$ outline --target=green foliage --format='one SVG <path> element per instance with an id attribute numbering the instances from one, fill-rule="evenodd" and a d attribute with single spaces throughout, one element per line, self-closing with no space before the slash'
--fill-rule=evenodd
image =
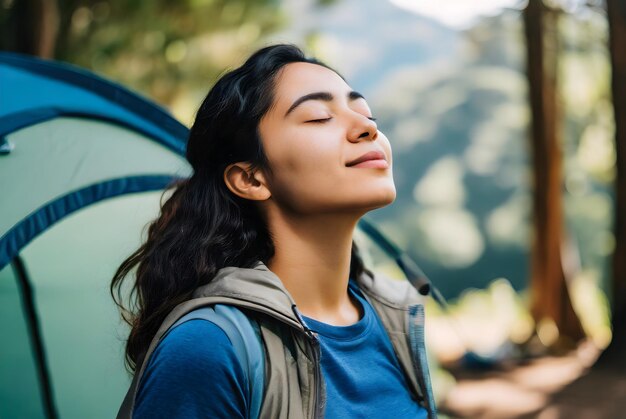
<path id="1" fill-rule="evenodd" d="M 337 3 L 338 0 L 317 0 L 317 4 L 320 6 L 330 6 L 336 3 Z"/>
<path id="2" fill-rule="evenodd" d="M 66 0 L 59 3 L 61 15 L 61 29 L 57 43 L 56 58 L 93 70 L 139 91 L 163 104 L 174 105 L 181 100 L 191 100 L 194 104 L 180 105 L 184 108 L 196 106 L 215 78 L 224 68 L 235 66 L 258 45 L 263 36 L 281 27 L 285 21 L 277 0 L 189 0 L 175 2 L 160 0 L 146 2 L 138 0 L 89 2 L 82 0 Z M 193 98 L 188 99 L 191 91 Z"/>

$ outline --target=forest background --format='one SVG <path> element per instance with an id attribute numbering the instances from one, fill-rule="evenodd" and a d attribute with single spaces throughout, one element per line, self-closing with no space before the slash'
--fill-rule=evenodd
<path id="1" fill-rule="evenodd" d="M 448 314 L 431 303 L 432 318 L 426 338 L 441 364 L 460 359 L 467 351 L 492 359 L 506 349 L 507 355 L 563 354 L 587 340 L 600 350 L 624 342 L 625 282 L 624 186 L 623 148 L 626 101 L 624 53 L 626 7 L 622 1 L 551 0 L 522 2 L 514 0 L 418 2 L 399 0 L 217 0 L 155 1 L 1 0 L 0 5 L 0 48 L 68 62 L 91 70 L 158 102 L 189 127 L 199 103 L 219 74 L 237 65 L 256 48 L 275 42 L 295 43 L 340 71 L 354 88 L 365 94 L 394 151 L 394 176 L 398 192 L 396 203 L 367 215 L 420 265 L 451 304 Z M 396 266 L 371 247 L 371 262 L 395 276 L 400 276 Z M 441 374 L 437 385 L 445 389 L 450 379 Z"/>

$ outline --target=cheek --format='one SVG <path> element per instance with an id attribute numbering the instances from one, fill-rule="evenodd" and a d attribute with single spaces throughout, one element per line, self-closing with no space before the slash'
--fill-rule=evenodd
<path id="1" fill-rule="evenodd" d="M 340 176 L 338 165 L 339 159 L 335 152 L 317 146 L 302 148 L 292 147 L 283 157 L 279 164 L 279 168 L 281 183 L 287 188 L 295 190 L 327 188 L 331 186 L 330 182 Z"/>
<path id="2" fill-rule="evenodd" d="M 292 132 L 288 132 L 271 145 L 273 149 L 268 153 L 268 157 L 273 160 L 277 171 L 283 172 L 285 176 L 309 177 L 321 171 L 336 170 L 342 160 L 341 151 L 339 145 L 332 135 L 323 131 L 313 132 L 293 130 Z"/>
<path id="3" fill-rule="evenodd" d="M 336 192 L 340 194 L 345 193 L 343 184 L 347 184 L 349 173 L 342 172 L 340 151 L 335 148 L 326 147 L 320 143 L 305 147 L 300 144 L 284 148 L 277 153 L 273 168 L 274 178 L 270 188 L 274 197 L 284 205 L 300 209 L 298 210 L 306 211 L 306 207 L 313 207 L 326 200 Z"/>

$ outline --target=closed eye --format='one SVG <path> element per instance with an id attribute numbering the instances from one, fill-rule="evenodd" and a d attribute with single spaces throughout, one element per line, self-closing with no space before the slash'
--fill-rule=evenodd
<path id="1" fill-rule="evenodd" d="M 323 123 L 331 120 L 332 118 L 328 117 L 330 118 L 317 119 L 305 121 L 305 122 L 310 123 Z"/>
<path id="2" fill-rule="evenodd" d="M 331 120 L 332 118 L 330 117 L 328 118 L 310 120 L 304 122 L 311 123 L 323 123 Z M 371 117 L 367 117 L 368 119 L 372 121 L 376 121 L 377 119 L 378 118 Z"/>

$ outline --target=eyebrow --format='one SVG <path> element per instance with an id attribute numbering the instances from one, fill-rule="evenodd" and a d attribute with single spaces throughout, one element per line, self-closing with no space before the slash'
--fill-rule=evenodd
<path id="1" fill-rule="evenodd" d="M 307 101 L 316 100 L 320 100 L 326 102 L 330 102 L 335 99 L 332 94 L 328 92 L 314 92 L 305 95 L 295 100 L 285 114 L 285 118 L 292 112 L 301 104 Z M 360 98 L 365 99 L 361 93 L 354 91 L 350 91 L 347 95 L 349 101 L 360 99 Z"/>

